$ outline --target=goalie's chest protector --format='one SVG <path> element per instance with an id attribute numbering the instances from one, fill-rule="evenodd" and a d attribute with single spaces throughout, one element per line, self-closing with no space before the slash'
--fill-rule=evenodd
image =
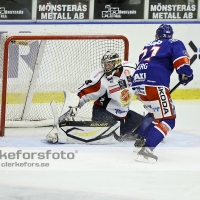
<path id="1" fill-rule="evenodd" d="M 134 93 L 131 86 L 131 79 L 134 72 L 134 68 L 128 67 L 124 67 L 120 69 L 120 71 L 119 76 L 114 75 L 112 81 L 108 81 L 105 77 L 102 81 L 102 83 L 101 83 L 104 88 L 107 88 L 107 96 L 108 100 L 107 102 L 106 109 L 110 112 L 120 117 L 125 117 L 129 109 L 129 107 L 133 99 Z"/>

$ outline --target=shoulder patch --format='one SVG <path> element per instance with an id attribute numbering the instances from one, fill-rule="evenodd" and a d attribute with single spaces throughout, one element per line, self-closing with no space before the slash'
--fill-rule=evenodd
<path id="1" fill-rule="evenodd" d="M 130 75 L 130 71 L 126 69 L 125 71 L 124 69 L 124 73 L 127 77 L 128 76 Z"/>

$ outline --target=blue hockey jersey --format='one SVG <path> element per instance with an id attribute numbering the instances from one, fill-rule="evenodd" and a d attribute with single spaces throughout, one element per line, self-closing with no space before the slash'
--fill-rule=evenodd
<path id="1" fill-rule="evenodd" d="M 178 74 L 184 74 L 187 76 L 191 76 L 193 72 L 190 66 L 190 59 L 186 49 L 182 41 L 175 39 L 163 39 L 159 40 L 155 40 L 144 46 L 143 50 L 139 57 L 139 63 L 133 77 L 132 84 L 133 87 L 144 84 L 145 85 L 165 86 L 165 87 L 169 88 L 170 81 L 170 77 L 174 69 L 175 69 Z"/>

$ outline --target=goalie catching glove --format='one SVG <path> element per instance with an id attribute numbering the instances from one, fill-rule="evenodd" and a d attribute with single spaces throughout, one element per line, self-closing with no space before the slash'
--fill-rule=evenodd
<path id="1" fill-rule="evenodd" d="M 191 76 L 187 76 L 184 74 L 179 74 L 179 79 L 180 83 L 184 85 L 184 86 L 188 84 L 189 82 L 193 80 L 193 73 Z"/>
<path id="2" fill-rule="evenodd" d="M 74 106 L 69 106 L 69 110 L 61 116 L 59 118 L 59 122 L 61 122 L 65 120 L 70 121 L 72 121 L 75 116 L 76 116 L 78 112 L 78 108 L 79 108 L 81 107 L 77 106 L 72 107 Z"/>

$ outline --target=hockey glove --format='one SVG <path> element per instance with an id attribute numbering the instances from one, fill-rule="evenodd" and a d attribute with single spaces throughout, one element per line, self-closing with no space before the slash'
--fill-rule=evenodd
<path id="1" fill-rule="evenodd" d="M 184 86 L 188 84 L 189 82 L 193 80 L 193 73 L 191 76 L 187 76 L 184 74 L 179 74 L 179 79 L 180 83 L 184 85 Z"/>
<path id="2" fill-rule="evenodd" d="M 65 120 L 70 121 L 75 120 L 73 118 L 75 117 L 78 111 L 78 108 L 80 107 L 76 106 L 75 107 L 69 106 L 69 110 L 61 116 L 59 118 L 59 123 Z"/>
<path id="3" fill-rule="evenodd" d="M 78 112 L 78 108 L 80 108 L 78 106 L 72 107 L 73 106 L 69 106 L 69 112 L 68 110 L 69 114 L 70 117 L 75 117 L 76 116 Z"/>

